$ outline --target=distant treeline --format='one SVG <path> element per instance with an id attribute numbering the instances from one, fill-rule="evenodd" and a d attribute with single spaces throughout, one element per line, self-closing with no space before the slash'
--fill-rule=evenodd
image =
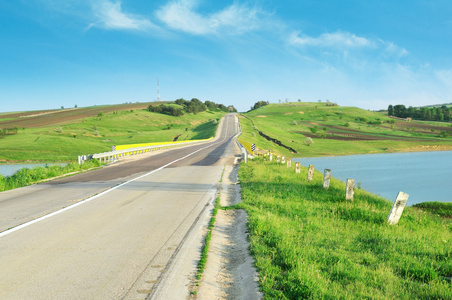
<path id="1" fill-rule="evenodd" d="M 434 108 L 424 107 L 416 108 L 411 106 L 407 108 L 403 105 L 388 105 L 388 115 L 397 117 L 402 118 L 410 118 L 419 120 L 436 121 L 451 121 L 451 109 L 445 105 L 443 105 L 440 107 L 432 107 Z"/>
<path id="2" fill-rule="evenodd" d="M 17 134 L 18 130 L 18 128 L 16 127 L 12 128 L 8 128 L 2 129 L 0 131 L 0 138 L 4 137 L 6 135 L 13 135 Z"/>
<path id="3" fill-rule="evenodd" d="M 205 101 L 204 103 L 198 99 L 194 98 L 189 101 L 181 98 L 175 101 L 175 102 L 179 107 L 172 105 L 163 104 L 156 106 L 150 105 L 147 109 L 151 112 L 155 112 L 175 116 L 181 116 L 187 113 L 191 113 L 195 114 L 208 110 L 218 110 L 226 112 L 237 112 L 234 106 L 231 105 L 227 107 L 222 104 L 218 104 L 211 101 Z"/>

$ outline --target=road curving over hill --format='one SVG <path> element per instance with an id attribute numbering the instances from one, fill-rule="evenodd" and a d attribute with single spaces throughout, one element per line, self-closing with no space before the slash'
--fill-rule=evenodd
<path id="1" fill-rule="evenodd" d="M 188 276 L 196 264 L 194 253 L 200 249 L 202 236 L 202 224 L 207 221 L 209 213 L 208 209 L 215 198 L 224 165 L 233 163 L 239 152 L 233 138 L 237 131 L 237 118 L 231 114 L 223 118 L 216 140 L 204 144 L 172 149 L 150 155 L 136 156 L 132 161 L 116 163 L 101 169 L 15 190 L 0 193 L 0 280 L 0 299 L 147 299 L 156 295 L 162 280 L 166 280 L 166 296 L 179 298 L 187 295 Z M 170 269 L 173 276 L 166 275 Z"/>

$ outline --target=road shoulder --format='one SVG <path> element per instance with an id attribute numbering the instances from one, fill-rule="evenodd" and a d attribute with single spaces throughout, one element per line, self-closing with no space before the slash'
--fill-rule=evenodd
<path id="1" fill-rule="evenodd" d="M 249 253 L 249 244 L 247 238 L 247 213 L 243 210 L 223 210 L 219 209 L 217 214 L 209 249 L 207 265 L 203 277 L 199 283 L 199 287 L 195 286 L 192 289 L 192 294 L 188 299 L 261 299 L 262 297 L 258 287 L 258 274 L 254 267 L 254 260 Z M 240 187 L 237 178 L 238 165 L 234 166 L 226 166 L 220 191 L 220 204 L 224 207 L 236 204 L 241 201 L 240 192 Z"/>

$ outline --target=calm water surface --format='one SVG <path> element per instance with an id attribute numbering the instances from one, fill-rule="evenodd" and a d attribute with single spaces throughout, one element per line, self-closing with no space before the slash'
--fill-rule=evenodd
<path id="1" fill-rule="evenodd" d="M 412 205 L 421 202 L 431 201 L 452 202 L 452 173 L 451 169 L 452 165 L 452 151 L 444 151 L 439 152 L 426 152 L 404 153 L 359 155 L 317 158 L 302 158 L 294 159 L 294 161 L 299 161 L 302 165 L 307 166 L 311 164 L 315 165 L 315 169 L 323 173 L 324 169 L 332 169 L 332 176 L 344 181 L 348 178 L 355 179 L 356 185 L 361 184 L 361 188 L 390 200 L 394 201 L 399 191 L 409 194 L 407 205 Z"/>
<path id="2" fill-rule="evenodd" d="M 0 174 L 4 176 L 10 176 L 17 172 L 19 170 L 23 168 L 28 168 L 30 169 L 36 167 L 42 167 L 48 165 L 55 165 L 53 164 L 47 164 L 43 163 L 45 164 L 10 164 L 12 165 L 6 164 L 0 164 Z M 62 164 L 55 163 L 58 165 L 63 166 L 68 165 L 65 163 L 60 163 Z"/>

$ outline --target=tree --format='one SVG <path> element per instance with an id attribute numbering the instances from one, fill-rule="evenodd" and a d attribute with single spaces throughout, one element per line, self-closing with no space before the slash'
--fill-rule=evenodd
<path id="1" fill-rule="evenodd" d="M 267 101 L 259 101 L 255 103 L 254 106 L 251 107 L 251 110 L 257 109 L 264 106 L 268 105 L 270 103 Z"/>
<path id="2" fill-rule="evenodd" d="M 388 116 L 393 116 L 394 114 L 394 110 L 393 105 L 389 105 L 388 108 Z"/>
<path id="3" fill-rule="evenodd" d="M 231 112 L 237 112 L 237 110 L 233 105 L 229 105 L 227 108 L 228 111 Z"/>
<path id="4" fill-rule="evenodd" d="M 407 110 L 405 106 L 400 104 L 394 106 L 394 116 L 401 118 L 406 118 L 407 116 Z"/>
<path id="5" fill-rule="evenodd" d="M 165 114 L 173 116 L 181 116 L 184 114 L 183 110 L 177 107 L 172 106 L 163 104 L 156 106 L 149 105 L 148 109 L 150 112 L 154 112 L 162 114 Z"/>
<path id="6" fill-rule="evenodd" d="M 307 137 L 303 143 L 304 144 L 308 146 L 312 145 L 313 143 L 314 145 L 314 142 L 312 138 L 308 137 Z"/>

